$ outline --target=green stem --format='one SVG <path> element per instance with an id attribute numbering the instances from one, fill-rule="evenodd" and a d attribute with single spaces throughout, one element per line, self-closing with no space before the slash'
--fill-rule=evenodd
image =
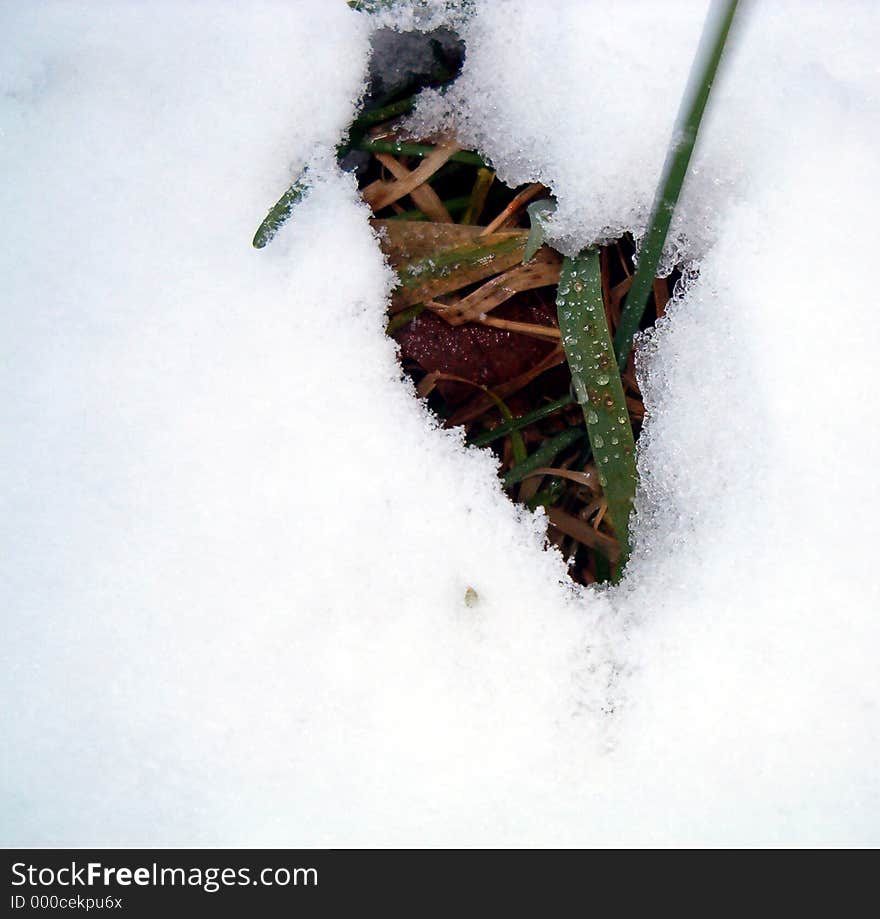
<path id="1" fill-rule="evenodd" d="M 352 123 L 351 130 L 357 132 L 372 126 L 409 113 L 414 109 L 419 93 L 414 93 L 396 101 L 362 112 Z M 452 83 L 443 83 L 433 88 L 444 95 Z"/>
<path id="2" fill-rule="evenodd" d="M 619 578 L 629 553 L 629 522 L 637 481 L 634 437 L 629 419 L 619 370 L 616 362 L 602 297 L 601 271 L 598 249 L 587 249 L 576 257 L 563 260 L 557 296 L 557 311 L 563 345 L 571 372 L 574 389 L 583 411 L 592 450 L 609 513 L 621 550 L 615 581 Z"/>
<path id="3" fill-rule="evenodd" d="M 656 194 L 647 231 L 641 245 L 637 270 L 624 306 L 615 338 L 615 349 L 619 366 L 625 368 L 633 338 L 638 329 L 650 295 L 676 205 L 684 182 L 700 125 L 723 52 L 737 6 L 737 0 L 716 0 L 708 13 L 686 91 L 681 104 L 675 129 Z"/>
<path id="4" fill-rule="evenodd" d="M 515 430 L 519 430 L 527 426 L 553 414 L 568 405 L 572 404 L 576 400 L 570 395 L 566 395 L 510 422 L 506 422 L 473 438 L 470 442 L 473 446 L 480 447 L 485 446 Z"/>
<path id="5" fill-rule="evenodd" d="M 282 224 L 286 221 L 295 205 L 300 201 L 310 186 L 307 176 L 308 168 L 306 167 L 299 176 L 271 209 L 257 230 L 252 242 L 253 247 L 260 249 L 264 247 L 276 234 Z"/>
<path id="6" fill-rule="evenodd" d="M 512 450 L 515 463 L 520 464 L 525 462 L 527 458 L 527 454 L 524 441 L 519 430 L 514 429 L 510 433 Z M 491 399 L 498 409 L 503 419 L 508 423 L 512 422 L 514 418 L 509 408 L 504 401 L 487 387 L 483 387 L 485 393 Z"/>
<path id="7" fill-rule="evenodd" d="M 579 427 L 572 427 L 564 430 L 559 434 L 541 444 L 539 448 L 522 462 L 511 468 L 505 476 L 503 480 L 505 487 L 509 487 L 521 481 L 537 469 L 550 465 L 557 455 L 584 436 L 584 430 Z"/>
<path id="8" fill-rule="evenodd" d="M 412 95 L 390 104 L 361 113 L 352 124 L 352 130 L 362 130 L 369 127 L 409 113 L 413 110 L 416 96 Z"/>

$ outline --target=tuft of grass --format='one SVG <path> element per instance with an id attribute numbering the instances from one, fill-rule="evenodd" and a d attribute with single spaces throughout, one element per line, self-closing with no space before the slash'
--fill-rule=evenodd
<path id="1" fill-rule="evenodd" d="M 574 390 L 581 405 L 602 488 L 620 548 L 620 556 L 614 579 L 618 580 L 629 553 L 629 520 L 636 489 L 635 444 L 619 370 L 615 357 L 603 301 L 599 250 L 588 249 L 577 256 L 564 258 L 557 294 L 557 311 L 562 340 L 571 373 Z"/>
<path id="2" fill-rule="evenodd" d="M 708 13 L 686 91 L 681 104 L 673 137 L 669 148 L 653 205 L 647 231 L 642 243 L 638 264 L 615 337 L 615 350 L 620 367 L 625 368 L 635 334 L 638 330 L 651 292 L 672 218 L 680 195 L 705 109 L 737 8 L 738 0 L 716 0 Z"/>
<path id="3" fill-rule="evenodd" d="M 358 149 L 371 155 L 354 157 L 362 197 L 374 213 L 371 224 L 398 279 L 389 309 L 387 330 L 400 344 L 402 366 L 446 426 L 465 425 L 469 444 L 493 447 L 509 496 L 530 508 L 546 508 L 549 539 L 570 563 L 572 577 L 584 584 L 620 579 L 630 551 L 629 520 L 636 488 L 635 438 L 645 414 L 634 370 L 625 363 L 647 304 L 658 318 L 663 315 L 671 283 L 654 277 L 737 2 L 714 0 L 719 16 L 708 19 L 690 90 L 682 104 L 679 127 L 667 158 L 636 272 L 633 268 L 633 244 L 630 238 L 565 259 L 546 244 L 544 221 L 556 206 L 550 189 L 538 183 L 508 189 L 476 153 L 460 149 L 454 138 L 434 138 L 422 143 L 399 140 L 399 119 L 413 108 L 414 93 L 451 75 L 436 72 L 369 104 L 374 107 L 355 119 L 337 157 Z M 254 238 L 255 247 L 265 246 L 307 192 L 311 179 L 305 169 L 269 213 Z M 461 383 L 477 390 L 471 396 Z"/>

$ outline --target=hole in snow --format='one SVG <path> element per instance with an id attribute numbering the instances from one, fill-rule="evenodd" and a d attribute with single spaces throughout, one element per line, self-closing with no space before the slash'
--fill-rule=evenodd
<path id="1" fill-rule="evenodd" d="M 402 279 L 390 306 L 388 333 L 399 343 L 402 366 L 446 426 L 465 425 L 469 443 L 491 448 L 499 458 L 501 478 L 510 497 L 532 509 L 544 507 L 549 519 L 548 538 L 568 559 L 571 578 L 582 584 L 608 581 L 617 555 L 617 542 L 606 511 L 601 474 L 594 462 L 582 409 L 572 394 L 572 377 L 562 349 L 555 301 L 563 257 L 544 244 L 524 263 L 531 222 L 552 192 L 538 183 L 509 189 L 474 151 L 462 150 L 448 137 L 410 138 L 402 123 L 412 107 L 412 96 L 425 87 L 441 88 L 452 80 L 463 62 L 464 46 L 450 30 L 403 33 L 381 30 L 375 35 L 370 90 L 362 115 L 353 127 L 347 166 L 356 170 L 363 196 L 373 209 L 384 251 Z M 628 235 L 600 247 L 603 298 L 607 322 L 613 335 L 633 274 L 634 242 Z M 667 278 L 657 279 L 641 326 L 644 330 L 662 317 L 682 275 L 677 269 Z M 631 357 L 622 374 L 628 420 L 638 438 L 645 413 Z"/>

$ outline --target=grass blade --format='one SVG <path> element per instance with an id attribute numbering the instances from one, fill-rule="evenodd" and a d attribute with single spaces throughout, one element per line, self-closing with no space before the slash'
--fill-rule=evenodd
<path id="1" fill-rule="evenodd" d="M 424 158 L 414 170 L 410 171 L 401 164 L 395 163 L 393 171 L 402 177 L 389 181 L 380 178 L 361 189 L 361 197 L 376 213 L 404 196 L 410 195 L 422 186 L 449 160 L 450 156 L 460 149 L 455 141 L 450 140 L 433 148 L 431 155 Z M 432 197 L 439 203 L 436 193 L 431 190 Z M 389 166 L 391 161 L 384 161 L 383 165 Z M 450 218 L 441 222 L 451 222 Z"/>
<path id="2" fill-rule="evenodd" d="M 543 199 L 528 205 L 527 210 L 530 220 L 530 229 L 523 260 L 523 264 L 528 263 L 534 256 L 544 243 L 545 239 L 545 229 L 542 219 L 543 215 L 552 214 L 556 208 L 556 202 L 550 199 Z"/>
<path id="3" fill-rule="evenodd" d="M 551 507 L 546 510 L 549 522 L 568 536 L 600 553 L 612 561 L 620 561 L 620 548 L 615 540 L 595 529 L 587 522 L 560 509 Z"/>
<path id="4" fill-rule="evenodd" d="M 271 209 L 256 232 L 251 245 L 258 249 L 263 248 L 276 234 L 281 226 L 289 217 L 293 209 L 299 202 L 310 187 L 307 175 L 309 167 L 305 167 L 299 176 Z"/>
<path id="5" fill-rule="evenodd" d="M 503 479 L 505 487 L 509 487 L 520 482 L 531 474 L 535 470 L 549 465 L 558 454 L 579 440 L 585 435 L 583 429 L 579 427 L 570 427 L 544 443 L 522 462 L 512 467 Z"/>
<path id="6" fill-rule="evenodd" d="M 629 552 L 629 519 L 636 487 L 635 445 L 602 298 L 601 271 L 597 249 L 587 249 L 575 258 L 564 258 L 557 297 L 557 310 L 563 345 L 571 372 L 574 389 L 584 413 L 589 437 L 609 513 L 620 547 L 620 560 L 616 574 L 618 579 Z"/>
<path id="7" fill-rule="evenodd" d="M 520 464 L 525 462 L 527 458 L 527 452 L 522 435 L 518 429 L 514 428 L 510 431 L 511 444 L 514 458 L 516 464 Z M 487 387 L 483 387 L 485 392 L 497 407 L 504 421 L 508 423 L 513 422 L 514 418 L 509 408 L 504 401 Z"/>
<path id="8" fill-rule="evenodd" d="M 543 246 L 528 264 L 516 264 L 502 273 L 498 274 L 454 303 L 449 304 L 442 317 L 448 322 L 455 325 L 480 321 L 488 314 L 521 292 L 557 284 L 561 267 L 561 257 L 548 247 Z"/>
<path id="9" fill-rule="evenodd" d="M 520 391 L 533 381 L 548 371 L 565 362 L 565 352 L 560 344 L 533 366 L 505 383 L 500 384 L 495 387 L 495 391 L 501 398 L 506 398 Z M 447 425 L 452 427 L 461 424 L 465 424 L 478 418 L 492 403 L 487 397 L 482 396 L 460 407 L 448 418 Z"/>
<path id="10" fill-rule="evenodd" d="M 527 234 L 523 232 L 508 232 L 480 238 L 475 242 L 436 252 L 428 256 L 403 263 L 396 268 L 401 285 L 393 296 L 392 312 L 477 282 L 513 266 L 521 260 Z"/>
<path id="11" fill-rule="evenodd" d="M 281 226 L 290 216 L 293 209 L 310 187 L 306 167 L 271 209 L 256 232 L 252 243 L 255 248 L 263 248 L 276 234 Z M 376 153 L 399 154 L 427 158 L 437 150 L 436 146 L 369 139 L 361 137 L 348 144 L 340 145 L 337 151 L 337 157 L 343 156 L 351 149 L 358 149 Z M 484 166 L 483 160 L 475 154 L 465 151 L 457 151 L 448 160 L 468 165 Z"/>
<path id="12" fill-rule="evenodd" d="M 435 190 L 431 186 L 427 180 L 421 182 L 408 193 L 413 202 L 431 221 L 449 224 L 454 222 L 449 212 Z M 414 174 L 397 159 L 389 154 L 376 154 L 375 158 L 399 182 L 406 181 Z"/>
<path id="13" fill-rule="evenodd" d="M 473 187 L 467 210 L 462 218 L 461 223 L 468 225 L 476 225 L 483 211 L 488 194 L 495 178 L 495 172 L 485 167 L 480 167 Z"/>
<path id="14" fill-rule="evenodd" d="M 412 112 L 416 104 L 418 93 L 414 93 L 395 101 L 361 112 L 352 123 L 350 130 L 352 134 L 359 134 L 368 128 Z M 452 84 L 451 81 L 432 87 L 442 95 L 446 93 Z"/>
<path id="15" fill-rule="evenodd" d="M 615 349 L 619 366 L 625 367 L 631 349 L 633 337 L 637 331 L 651 291 L 673 215 L 687 171 L 700 125 L 737 7 L 737 0 L 716 0 L 709 12 L 679 112 L 675 130 L 655 197 L 648 229 L 642 243 L 637 270 L 627 297 L 615 338 Z"/>
<path id="16" fill-rule="evenodd" d="M 491 430 L 484 432 L 470 440 L 471 445 L 479 447 L 485 446 L 497 439 L 515 430 L 519 430 L 525 427 L 553 414 L 562 408 L 574 402 L 574 397 L 567 395 L 559 399 L 551 402 L 527 414 L 501 424 Z"/>
<path id="17" fill-rule="evenodd" d="M 381 246 L 391 265 L 396 268 L 407 262 L 417 259 L 429 257 L 440 251 L 467 244 L 479 243 L 481 228 L 465 226 L 458 224 L 441 224 L 423 221 L 418 222 L 395 219 L 396 216 L 383 219 L 371 219 L 370 223 L 379 236 Z"/>
<path id="18" fill-rule="evenodd" d="M 351 131 L 354 133 L 403 115 L 409 114 L 415 107 L 416 95 L 411 95 L 395 102 L 362 113 L 352 122 Z"/>

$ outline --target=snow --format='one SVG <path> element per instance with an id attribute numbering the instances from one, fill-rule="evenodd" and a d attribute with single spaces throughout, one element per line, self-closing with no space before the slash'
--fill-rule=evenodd
<path id="1" fill-rule="evenodd" d="M 439 430 L 402 379 L 382 327 L 391 282 L 351 176 L 336 171 L 331 151 L 353 115 L 369 62 L 370 20 L 342 4 L 302 0 L 284 4 L 5 4 L 0 11 L 13 51 L 0 61 L 0 209 L 4 218 L 0 449 L 3 500 L 0 593 L 3 615 L 3 844 L 34 845 L 875 845 L 880 843 L 880 588 L 875 561 L 880 503 L 874 467 L 880 443 L 871 397 L 880 345 L 870 267 L 878 245 L 878 14 L 868 5 L 766 4 L 752 8 L 718 92 L 677 225 L 677 254 L 699 259 L 699 272 L 641 352 L 649 422 L 641 447 L 636 554 L 625 582 L 613 591 L 577 591 L 566 580 L 562 559 L 543 548 L 543 523 L 503 497 L 489 452 L 464 449 L 458 434 Z M 703 16 L 698 4 L 608 4 L 484 2 L 462 28 L 468 50 L 460 89 L 416 113 L 428 125 L 449 119 L 513 181 L 545 180 L 558 196 L 557 237 L 567 248 L 644 223 Z M 249 242 L 266 209 L 306 161 L 318 181 L 290 224 L 262 251 Z"/>

